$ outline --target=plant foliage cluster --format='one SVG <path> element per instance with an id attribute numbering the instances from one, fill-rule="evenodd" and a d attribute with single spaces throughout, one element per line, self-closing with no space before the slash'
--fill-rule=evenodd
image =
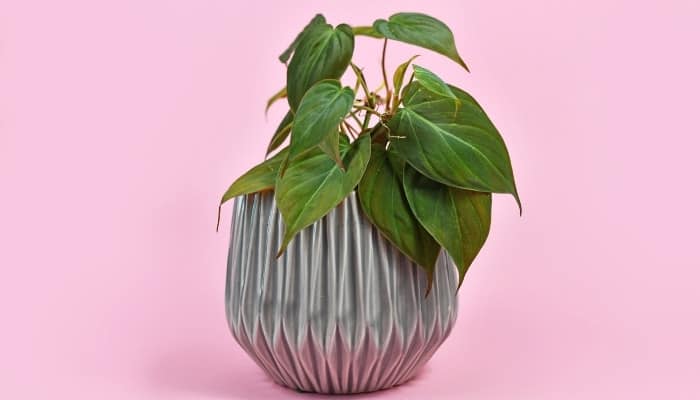
<path id="1" fill-rule="evenodd" d="M 272 190 L 286 228 L 280 254 L 299 231 L 316 222 L 356 190 L 364 215 L 403 253 L 425 269 L 430 282 L 440 249 L 445 248 L 457 266 L 461 283 L 468 268 L 485 242 L 490 228 L 492 193 L 510 193 L 520 205 L 508 152 L 502 137 L 475 99 L 463 90 L 448 84 L 431 71 L 413 63 L 415 56 L 398 66 L 389 80 L 384 64 L 387 42 L 391 40 L 412 44 L 444 55 L 469 70 L 457 51 L 451 30 L 442 22 L 428 15 L 416 13 L 398 13 L 385 20 L 376 20 L 372 26 L 352 27 L 346 24 L 331 26 L 321 14 L 314 17 L 279 58 L 286 65 L 287 85 L 268 101 L 268 107 L 278 100 L 287 99 L 289 110 L 274 133 L 267 149 L 268 159 L 248 171 L 231 185 L 221 200 L 221 204 L 239 195 Z M 382 60 L 383 85 L 371 92 L 361 69 L 351 61 L 358 34 L 384 40 Z M 344 86 L 339 80 L 349 68 L 356 78 L 354 87 Z"/>

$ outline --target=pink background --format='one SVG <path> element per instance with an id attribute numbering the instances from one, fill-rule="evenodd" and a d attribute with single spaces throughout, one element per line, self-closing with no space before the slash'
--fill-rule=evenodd
<path id="1" fill-rule="evenodd" d="M 0 399 L 225 399 L 306 397 L 273 385 L 236 345 L 226 329 L 223 300 L 228 229 L 214 234 L 217 199 L 232 180 L 262 158 L 266 142 L 285 108 L 277 105 L 265 120 L 264 101 L 284 84 L 284 68 L 275 58 L 315 12 L 324 12 L 330 21 L 363 24 L 401 10 L 425 11 L 452 25 L 459 49 L 474 72 L 466 75 L 456 64 L 423 50 L 392 43 L 388 49 L 391 69 L 413 53 L 423 54 L 419 62 L 473 93 L 490 114 L 509 145 L 524 206 L 522 219 L 510 197 L 497 196 L 491 236 L 461 290 L 461 311 L 455 331 L 419 378 L 402 387 L 370 396 L 379 398 L 542 399 L 700 399 L 700 334 L 699 173 L 700 5 L 699 1 L 345 1 L 253 2 L 215 1 L 2 1 L 0 8 L 0 297 Z M 377 67 L 380 41 L 357 39 L 359 65 Z"/>

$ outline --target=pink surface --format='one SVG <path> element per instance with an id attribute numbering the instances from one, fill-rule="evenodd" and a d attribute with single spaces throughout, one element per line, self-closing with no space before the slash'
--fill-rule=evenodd
<path id="1" fill-rule="evenodd" d="M 430 1 L 281 2 L 185 1 L 20 1 L 0 5 L 0 266 L 2 270 L 0 349 L 0 399 L 270 399 L 307 397 L 273 385 L 236 345 L 226 329 L 223 302 L 227 233 L 214 233 L 217 200 L 230 181 L 262 158 L 266 142 L 284 110 L 276 106 L 266 121 L 263 115 L 264 100 L 284 84 L 284 69 L 275 58 L 313 13 L 323 11 L 331 21 L 363 24 L 400 10 L 426 11 L 452 25 L 460 50 L 473 71 L 470 76 L 443 58 L 405 45 L 389 45 L 391 68 L 411 54 L 423 54 L 419 62 L 473 93 L 490 114 L 508 142 L 525 209 L 521 219 L 512 198 L 497 196 L 491 237 L 463 285 L 459 321 L 452 335 L 419 378 L 403 387 L 370 396 L 375 398 L 546 399 L 700 399 L 700 289 L 698 154 L 700 131 L 698 122 L 700 5 L 697 1 Z M 358 38 L 360 65 L 376 67 L 381 42 Z"/>

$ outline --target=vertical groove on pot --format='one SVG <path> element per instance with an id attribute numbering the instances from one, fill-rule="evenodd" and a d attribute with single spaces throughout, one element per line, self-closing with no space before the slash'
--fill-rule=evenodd
<path id="1" fill-rule="evenodd" d="M 226 314 L 232 334 L 243 349 L 277 383 L 299 390 L 323 393 L 353 393 L 373 391 L 401 384 L 412 377 L 429 359 L 449 334 L 457 314 L 457 274 L 451 260 L 442 252 L 437 262 L 433 287 L 429 297 L 424 297 L 427 282 L 424 272 L 389 243 L 362 215 L 355 194 L 351 195 L 322 219 L 299 233 L 279 259 L 276 254 L 283 237 L 284 225 L 271 193 L 262 193 L 235 198 L 226 283 Z"/>

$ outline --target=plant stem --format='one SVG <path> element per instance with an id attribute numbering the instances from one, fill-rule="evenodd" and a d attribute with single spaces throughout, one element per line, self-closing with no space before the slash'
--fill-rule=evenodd
<path id="1" fill-rule="evenodd" d="M 368 128 L 371 117 L 371 115 L 368 111 L 367 113 L 366 111 L 360 134 L 364 133 L 367 129 Z"/>
<path id="2" fill-rule="evenodd" d="M 348 133 L 352 136 L 353 140 L 356 140 L 357 138 L 357 133 L 353 127 L 345 121 L 342 121 L 344 122 L 340 125 L 345 125 L 346 128 Z"/>
<path id="3" fill-rule="evenodd" d="M 376 115 L 380 117 L 381 117 L 382 114 L 378 112 L 374 109 L 368 107 L 356 105 L 354 107 L 358 109 L 364 110 L 368 112 Z"/>
<path id="4" fill-rule="evenodd" d="M 384 85 L 386 89 L 386 110 L 388 111 L 390 110 L 391 94 L 391 90 L 389 86 L 386 71 L 385 62 L 388 39 L 385 38 L 383 46 L 381 62 L 382 72 L 383 77 Z"/>
<path id="5" fill-rule="evenodd" d="M 361 136 L 367 129 L 369 125 L 371 118 L 371 113 L 365 110 L 363 110 L 359 108 L 356 109 L 350 113 L 350 115 L 355 121 L 358 125 L 359 130 L 359 136 Z M 360 111 L 365 111 L 364 119 L 361 123 L 357 115 Z"/>
<path id="6" fill-rule="evenodd" d="M 356 115 L 356 113 L 360 111 L 361 110 L 355 110 L 354 112 L 350 113 L 350 115 L 358 125 L 358 127 L 361 127 L 362 125 L 362 123 Z"/>
<path id="7" fill-rule="evenodd" d="M 354 136 L 350 133 L 348 131 L 345 127 L 344 123 L 341 123 L 339 126 L 340 129 L 342 133 L 346 135 L 347 137 L 355 139 L 354 138 Z"/>

